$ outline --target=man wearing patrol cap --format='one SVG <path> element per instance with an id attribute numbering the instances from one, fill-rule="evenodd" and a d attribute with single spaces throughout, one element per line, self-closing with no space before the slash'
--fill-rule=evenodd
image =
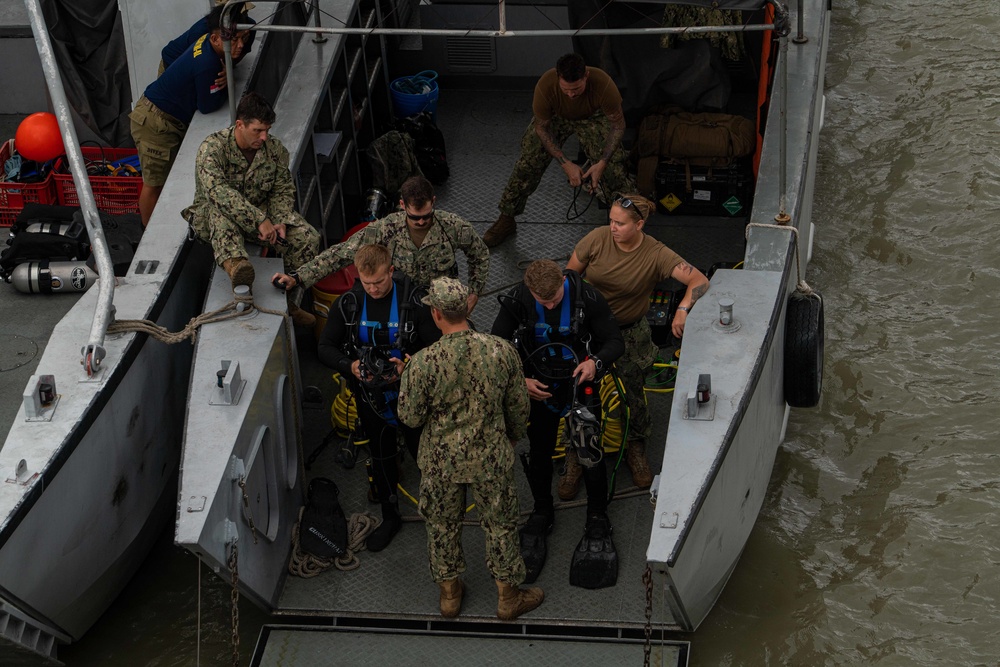
<path id="1" fill-rule="evenodd" d="M 459 576 L 466 569 L 460 536 L 465 504 L 465 485 L 471 489 L 486 539 L 486 562 L 498 588 L 497 617 L 510 621 L 542 604 L 544 594 L 540 588 L 519 589 L 526 575 L 516 525 L 519 509 L 513 471 L 515 443 L 525 435 L 529 401 L 518 354 L 510 344 L 494 336 L 472 331 L 467 323 L 469 290 L 455 278 L 435 278 L 422 302 L 429 306 L 435 323 L 443 334 L 440 340 L 412 356 L 402 375 L 398 408 L 399 419 L 411 427 L 423 426 L 418 457 L 421 477 L 419 511 L 426 521 L 431 576 L 440 586 L 440 609 L 443 616 L 451 619 L 460 613 L 464 586 Z"/>

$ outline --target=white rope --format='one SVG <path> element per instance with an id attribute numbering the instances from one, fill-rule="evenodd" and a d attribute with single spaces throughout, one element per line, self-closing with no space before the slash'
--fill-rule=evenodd
<path id="1" fill-rule="evenodd" d="M 787 231 L 793 235 L 795 242 L 794 246 L 795 252 L 797 276 L 796 289 L 791 296 L 794 298 L 819 297 L 802 277 L 801 261 L 800 256 L 798 240 L 798 229 L 790 225 L 769 224 L 763 223 L 755 223 L 751 222 L 747 226 L 745 233 L 745 237 L 748 241 L 750 233 L 750 228 L 754 227 Z"/>
<path id="2" fill-rule="evenodd" d="M 240 316 L 245 314 L 237 310 L 237 304 L 245 304 L 250 309 L 254 309 L 273 314 L 284 315 L 284 312 L 267 310 L 254 306 L 252 295 L 234 296 L 234 300 L 216 310 L 201 314 L 191 319 L 187 325 L 180 331 L 175 333 L 149 320 L 117 320 L 109 324 L 107 328 L 107 334 L 114 334 L 136 332 L 146 333 L 160 341 L 170 344 L 177 343 L 190 338 L 194 341 L 198 328 L 204 324 L 222 321 Z"/>
<path id="3" fill-rule="evenodd" d="M 381 524 L 382 520 L 366 513 L 356 513 L 351 515 L 348 522 L 348 542 L 345 556 L 329 559 L 319 558 L 300 549 L 299 530 L 304 507 L 299 511 L 299 519 L 293 527 L 291 538 L 293 549 L 289 564 L 289 572 L 294 575 L 305 578 L 315 577 L 331 567 L 335 567 L 342 571 L 349 571 L 360 567 L 360 561 L 355 554 L 365 550 L 365 539 Z"/>

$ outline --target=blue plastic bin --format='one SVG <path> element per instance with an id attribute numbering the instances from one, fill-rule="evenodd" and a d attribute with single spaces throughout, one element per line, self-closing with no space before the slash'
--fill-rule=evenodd
<path id="1" fill-rule="evenodd" d="M 431 114 L 432 119 L 436 122 L 436 114 L 439 92 L 439 88 L 436 80 L 438 76 L 435 71 L 427 70 L 411 76 L 398 78 L 390 84 L 390 88 L 394 111 L 397 118 L 402 119 L 426 111 Z"/>

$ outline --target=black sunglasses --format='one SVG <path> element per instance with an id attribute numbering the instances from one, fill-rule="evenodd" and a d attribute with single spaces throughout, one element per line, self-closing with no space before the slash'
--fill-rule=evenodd
<path id="1" fill-rule="evenodd" d="M 632 200 L 626 197 L 622 196 L 617 196 L 613 203 L 619 204 L 623 209 L 631 208 L 634 204 Z"/>
<path id="2" fill-rule="evenodd" d="M 413 214 L 407 211 L 406 216 L 410 219 L 414 221 L 429 221 L 433 218 L 434 214 L 433 208 L 429 213 L 423 215 L 419 215 Z"/>

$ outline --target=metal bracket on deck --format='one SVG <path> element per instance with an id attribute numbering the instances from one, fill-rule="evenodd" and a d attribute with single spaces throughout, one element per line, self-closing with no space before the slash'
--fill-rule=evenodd
<path id="1" fill-rule="evenodd" d="M 207 500 L 207 496 L 190 496 L 188 501 L 187 512 L 191 513 L 196 512 L 200 512 L 204 510 Z"/>
<path id="2" fill-rule="evenodd" d="M 699 374 L 697 383 L 694 389 L 687 394 L 683 418 L 687 420 L 700 420 L 709 421 L 714 420 L 716 399 L 711 390 L 711 375 L 707 374 Z"/>
<path id="3" fill-rule="evenodd" d="M 24 459 L 20 459 L 14 471 L 14 477 L 7 478 L 5 481 L 8 483 L 14 483 L 25 486 L 34 479 L 39 476 L 38 472 L 32 473 L 28 470 L 26 460 Z"/>
<path id="4" fill-rule="evenodd" d="M 741 326 L 741 322 L 735 318 L 733 313 L 734 301 L 732 298 L 723 298 L 718 301 L 720 311 L 718 319 L 713 324 L 714 329 L 723 333 L 734 333 L 740 330 Z"/>
<path id="5" fill-rule="evenodd" d="M 237 405 L 246 383 L 241 376 L 239 363 L 228 360 L 222 360 L 220 370 L 216 372 L 216 385 L 219 390 L 209 401 L 209 405 Z"/>
<path id="6" fill-rule="evenodd" d="M 50 422 L 53 418 L 56 407 L 61 397 L 56 391 L 54 375 L 33 375 L 29 381 L 28 386 L 23 395 L 23 402 L 26 422 Z"/>

